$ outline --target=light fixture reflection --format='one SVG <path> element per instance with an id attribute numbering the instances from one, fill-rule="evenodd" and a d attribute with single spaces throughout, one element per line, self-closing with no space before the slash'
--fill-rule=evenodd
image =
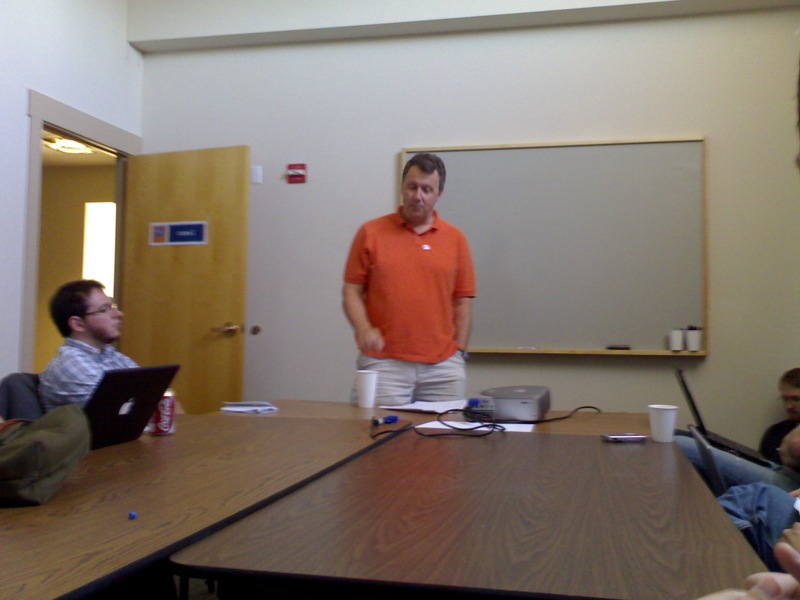
<path id="1" fill-rule="evenodd" d="M 58 138 L 50 142 L 45 142 L 45 145 L 54 150 L 68 154 L 88 154 L 93 153 L 93 150 L 84 144 L 73 140 Z"/>

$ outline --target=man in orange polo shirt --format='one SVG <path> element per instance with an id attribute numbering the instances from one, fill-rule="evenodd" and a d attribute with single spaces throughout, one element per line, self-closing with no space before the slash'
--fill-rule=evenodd
<path id="1" fill-rule="evenodd" d="M 434 207 L 443 193 L 446 174 L 445 167 L 439 156 L 425 153 L 413 156 L 404 167 L 402 178 L 402 205 L 397 212 L 365 223 L 355 235 L 344 272 L 343 303 L 345 313 L 353 328 L 359 352 L 357 368 L 379 371 L 375 404 L 396 405 L 418 400 L 433 401 L 464 399 L 466 392 L 465 359 L 471 324 L 471 302 L 476 293 L 474 270 L 466 237 L 460 230 L 441 219 Z"/>

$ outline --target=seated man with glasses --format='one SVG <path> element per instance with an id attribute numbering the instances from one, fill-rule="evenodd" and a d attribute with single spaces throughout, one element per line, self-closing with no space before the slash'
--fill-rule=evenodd
<path id="1" fill-rule="evenodd" d="M 84 405 L 90 397 L 106 370 L 124 368 L 134 368 L 138 366 L 133 360 L 116 350 L 111 344 L 119 338 L 123 314 L 110 298 L 104 293 L 104 285 L 94 280 L 77 280 L 61 286 L 52 298 L 50 304 L 50 313 L 53 321 L 64 338 L 64 343 L 40 376 L 39 392 L 46 410 L 50 410 L 64 404 L 73 403 Z"/>

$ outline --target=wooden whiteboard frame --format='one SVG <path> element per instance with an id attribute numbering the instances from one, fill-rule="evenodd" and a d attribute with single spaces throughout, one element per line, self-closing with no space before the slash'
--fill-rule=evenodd
<path id="1" fill-rule="evenodd" d="M 701 274 L 700 288 L 702 296 L 699 300 L 703 323 L 692 323 L 703 327 L 702 345 L 700 351 L 694 352 L 683 351 L 675 352 L 666 349 L 666 342 L 660 347 L 633 347 L 628 350 L 611 350 L 604 348 L 518 347 L 492 347 L 471 345 L 468 350 L 472 353 L 503 354 L 579 355 L 640 356 L 663 356 L 704 357 L 708 355 L 709 341 L 708 289 L 708 252 L 707 180 L 705 170 L 707 146 L 706 137 L 685 137 L 680 138 L 598 141 L 474 146 L 432 147 L 416 147 L 403 149 L 400 154 L 399 174 L 410 155 L 422 152 L 428 152 L 440 154 L 446 153 L 497 150 L 567 148 L 649 144 L 701 143 L 699 174 L 700 213 L 702 221 L 700 228 L 702 255 L 699 267 Z M 448 206 L 442 203 L 442 216 L 447 220 Z M 676 323 L 676 327 L 689 325 L 689 323 Z M 479 298 L 482 293 L 479 280 Z M 446 167 L 448 157 L 443 156 Z M 444 197 L 447 197 L 447 185 Z M 664 331 L 665 338 L 668 331 Z"/>

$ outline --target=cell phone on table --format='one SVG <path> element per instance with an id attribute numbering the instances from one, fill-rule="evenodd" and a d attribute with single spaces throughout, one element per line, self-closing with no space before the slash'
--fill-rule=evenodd
<path id="1" fill-rule="evenodd" d="M 603 440 L 607 442 L 620 443 L 639 443 L 643 442 L 647 439 L 646 435 L 634 433 L 607 433 L 602 435 Z"/>

